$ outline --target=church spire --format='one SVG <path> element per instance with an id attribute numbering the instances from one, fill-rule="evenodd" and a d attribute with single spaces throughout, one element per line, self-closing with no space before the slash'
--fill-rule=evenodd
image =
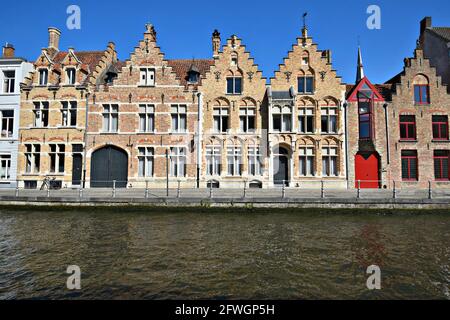
<path id="1" fill-rule="evenodd" d="M 357 68 L 356 83 L 358 83 L 365 77 L 363 64 L 362 59 L 361 49 L 362 48 L 358 47 L 358 55 Z"/>

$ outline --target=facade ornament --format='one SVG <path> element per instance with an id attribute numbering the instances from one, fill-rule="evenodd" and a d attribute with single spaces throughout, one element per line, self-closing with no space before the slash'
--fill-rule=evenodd
<path id="1" fill-rule="evenodd" d="M 323 81 L 325 80 L 325 77 L 327 73 L 326 71 L 323 71 L 319 72 L 322 82 Z"/>
<path id="2" fill-rule="evenodd" d="M 216 81 L 218 82 L 219 81 L 221 76 L 221 72 L 219 71 L 217 71 L 213 74 L 215 74 Z"/>
<path id="3" fill-rule="evenodd" d="M 285 74 L 287 82 L 289 82 L 292 74 L 292 72 L 288 71 L 287 71 L 283 74 Z"/>
<path id="4" fill-rule="evenodd" d="M 248 73 L 247 71 L 248 78 L 250 82 L 252 81 L 254 74 L 254 72 L 250 71 Z"/>

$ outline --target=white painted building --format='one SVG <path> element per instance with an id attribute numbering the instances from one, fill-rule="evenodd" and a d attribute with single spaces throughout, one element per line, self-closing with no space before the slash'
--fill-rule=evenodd
<path id="1" fill-rule="evenodd" d="M 20 101 L 20 84 L 32 69 L 34 65 L 19 57 L 15 57 L 15 51 L 13 45 L 7 44 L 3 47 L 3 52 L 0 58 L 0 188 L 13 188 L 16 186 L 17 168 L 17 159 L 19 139 L 18 133 L 19 129 Z"/>

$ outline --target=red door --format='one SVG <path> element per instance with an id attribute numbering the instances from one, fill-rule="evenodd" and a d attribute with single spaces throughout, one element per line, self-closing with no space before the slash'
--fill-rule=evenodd
<path id="1" fill-rule="evenodd" d="M 371 154 L 357 154 L 355 157 L 355 188 L 359 187 L 358 186 L 358 181 L 360 181 L 360 188 L 379 188 L 380 185 L 379 180 L 379 161 L 378 156 L 374 153 Z"/>

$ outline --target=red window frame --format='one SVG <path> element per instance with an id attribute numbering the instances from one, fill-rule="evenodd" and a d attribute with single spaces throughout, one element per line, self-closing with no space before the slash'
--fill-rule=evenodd
<path id="1" fill-rule="evenodd" d="M 430 92 L 429 88 L 430 88 L 428 84 L 416 84 L 418 85 L 414 85 L 414 98 L 415 104 L 424 105 L 429 105 L 430 103 Z M 416 88 L 419 88 L 419 101 L 416 100 Z M 425 88 L 426 92 L 426 100 L 425 98 L 423 92 L 424 94 L 423 88 Z"/>
<path id="2" fill-rule="evenodd" d="M 415 150 L 403 150 L 406 151 L 413 151 L 416 153 L 413 155 L 401 155 L 401 160 L 402 176 L 402 180 L 405 181 L 418 181 L 419 177 L 419 168 L 417 151 Z M 404 178 L 403 175 L 403 160 L 407 160 L 408 168 L 408 178 Z M 411 178 L 412 169 L 412 165 L 411 164 L 412 160 L 414 160 L 416 161 L 416 165 L 415 169 L 416 173 L 416 178 Z"/>
<path id="3" fill-rule="evenodd" d="M 417 134 L 416 119 L 414 115 L 401 115 L 400 114 L 399 119 L 400 140 L 405 141 L 417 140 Z M 414 121 L 402 121 L 402 117 L 414 117 Z M 401 136 L 402 132 L 402 126 L 406 126 L 406 137 L 403 137 Z M 411 136 L 409 132 L 409 125 L 410 125 L 413 124 L 413 133 L 411 138 Z"/>
<path id="4" fill-rule="evenodd" d="M 448 125 L 448 117 L 446 117 L 446 121 L 436 121 L 432 119 L 432 129 L 433 139 L 436 140 L 448 140 L 449 138 L 449 133 L 448 135 L 449 130 Z M 438 127 L 439 136 L 437 137 L 434 136 L 435 129 L 434 131 L 435 126 L 439 126 Z M 445 132 L 445 136 L 441 136 L 442 131 L 443 132 Z"/>
<path id="5" fill-rule="evenodd" d="M 450 181 L 450 168 L 449 170 L 448 165 L 450 162 L 450 152 L 443 150 L 446 151 L 447 155 L 436 155 L 436 151 L 433 155 L 433 160 L 435 173 L 436 171 L 436 161 L 439 161 L 440 165 L 440 176 L 445 178 L 436 178 L 436 173 L 435 175 L 435 180 L 438 181 Z M 448 169 L 446 173 L 443 171 L 444 166 L 443 165 L 443 161 L 446 160 L 447 160 L 447 169 Z"/>
<path id="6" fill-rule="evenodd" d="M 360 99 L 358 102 L 358 116 L 359 136 L 359 140 L 371 140 L 373 139 L 372 116 L 372 100 L 368 99 Z M 364 137 L 361 136 L 361 125 L 368 123 L 369 127 L 369 132 L 368 136 Z M 368 112 L 361 112 L 361 108 L 360 107 L 359 102 L 365 102 L 369 103 L 369 108 Z M 362 115 L 363 116 L 368 116 L 368 120 L 361 120 Z"/>

